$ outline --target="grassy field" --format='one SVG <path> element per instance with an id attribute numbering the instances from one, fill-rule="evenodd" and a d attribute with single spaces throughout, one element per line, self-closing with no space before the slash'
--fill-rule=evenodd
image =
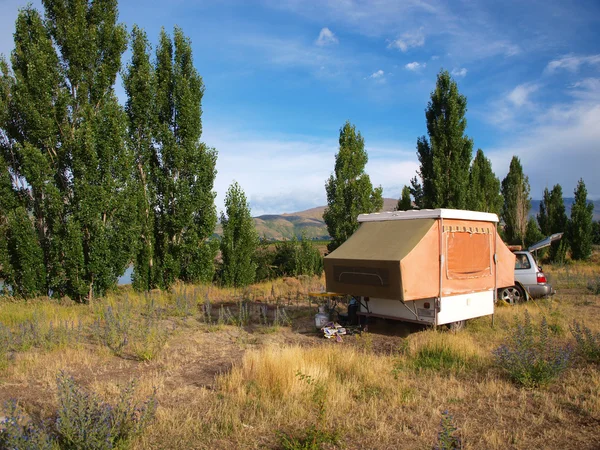
<path id="1" fill-rule="evenodd" d="M 326 341 L 313 330 L 312 319 L 317 307 L 305 294 L 323 288 L 324 279 L 286 279 L 238 290 L 199 286 L 177 286 L 170 292 L 153 292 L 143 295 L 124 289 L 88 306 L 46 299 L 25 302 L 0 300 L 0 405 L 15 398 L 27 421 L 53 423 L 58 413 L 57 374 L 70 374 L 76 383 L 102 400 L 114 404 L 123 386 L 136 379 L 135 399 L 141 403 L 155 394 L 158 405 L 153 422 L 130 442 L 132 448 L 228 448 L 403 448 L 430 449 L 447 441 L 467 449 L 545 448 L 596 449 L 600 440 L 600 378 L 598 360 L 582 358 L 570 329 L 574 320 L 585 325 L 600 342 L 600 265 L 591 264 L 544 268 L 559 292 L 551 299 L 497 309 L 494 328 L 489 317 L 470 321 L 466 329 L 458 333 L 383 322 L 372 324 L 369 333 L 344 337 L 343 342 Z M 551 345 L 573 350 L 569 367 L 549 382 L 523 387 L 500 366 L 493 352 L 501 345 L 515 340 L 515 319 L 522 323 L 528 314 L 536 331 L 545 317 Z"/>

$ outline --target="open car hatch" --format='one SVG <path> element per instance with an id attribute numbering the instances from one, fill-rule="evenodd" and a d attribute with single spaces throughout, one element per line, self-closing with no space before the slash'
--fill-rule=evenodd
<path id="1" fill-rule="evenodd" d="M 564 233 L 560 232 L 562 233 L 556 233 L 534 244 L 528 248 L 528 252 L 533 252 L 549 246 L 554 242 L 560 240 L 563 236 Z"/>

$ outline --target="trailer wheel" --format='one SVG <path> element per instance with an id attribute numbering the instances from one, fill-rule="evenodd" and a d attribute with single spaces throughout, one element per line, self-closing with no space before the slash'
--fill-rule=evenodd
<path id="1" fill-rule="evenodd" d="M 462 330 L 465 328 L 466 324 L 466 320 L 459 320 L 461 321 L 452 322 L 447 325 L 449 329 L 453 332 L 457 332 Z"/>
<path id="2" fill-rule="evenodd" d="M 511 305 L 524 302 L 526 299 L 525 293 L 520 286 L 511 286 L 499 290 L 499 294 L 498 297 L 503 301 Z"/>

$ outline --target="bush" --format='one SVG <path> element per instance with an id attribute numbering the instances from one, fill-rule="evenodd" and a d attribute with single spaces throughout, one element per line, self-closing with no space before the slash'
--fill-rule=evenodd
<path id="1" fill-rule="evenodd" d="M 573 321 L 573 325 L 569 327 L 570 330 L 576 342 L 576 352 L 588 362 L 600 363 L 600 333 L 594 333 L 586 326 L 576 321 Z"/>
<path id="2" fill-rule="evenodd" d="M 57 377 L 58 403 L 57 419 L 52 425 L 38 424 L 31 421 L 26 421 L 24 416 L 20 413 L 14 401 L 8 405 L 7 417 L 1 422 L 3 430 L 0 434 L 0 448 L 19 450 L 49 450 L 53 449 L 80 450 L 108 450 L 116 448 L 127 448 L 132 438 L 139 435 L 154 418 L 157 404 L 154 394 L 142 404 L 134 404 L 135 385 L 133 381 L 122 390 L 118 402 L 114 406 L 103 402 L 94 394 L 83 389 L 69 376 L 61 372 Z"/>
<path id="3" fill-rule="evenodd" d="M 458 430 L 454 423 L 452 415 L 447 411 L 443 411 L 440 426 L 440 431 L 438 434 L 438 440 L 437 444 L 434 448 L 434 450 L 454 450 L 463 449 L 460 437 L 458 435 Z"/>
<path id="4" fill-rule="evenodd" d="M 146 316 L 139 325 L 132 330 L 132 334 L 131 351 L 136 359 L 144 361 L 149 361 L 156 358 L 166 343 L 167 335 L 166 330 L 162 329 L 157 319 L 152 316 Z"/>
<path id="5" fill-rule="evenodd" d="M 92 331 L 98 341 L 112 350 L 116 355 L 120 355 L 128 342 L 131 326 L 131 313 L 126 309 L 116 311 L 110 306 L 106 306 L 101 313 L 101 317 L 94 322 L 92 326 Z"/>
<path id="6" fill-rule="evenodd" d="M 600 277 L 595 277 L 597 278 L 588 281 L 587 286 L 587 290 L 594 295 L 600 295 Z"/>
<path id="7" fill-rule="evenodd" d="M 274 256 L 273 265 L 277 267 L 276 275 L 281 277 L 286 276 L 313 275 L 320 276 L 323 270 L 323 260 L 317 248 L 308 240 L 304 236 L 299 242 L 296 237 L 288 241 L 281 242 L 276 244 L 276 251 Z"/>
<path id="8" fill-rule="evenodd" d="M 15 401 L 11 401 L 7 406 L 7 411 L 5 419 L 0 424 L 0 448 L 4 449 L 19 450 L 49 450 L 56 448 L 53 437 L 49 434 L 43 426 L 37 426 L 31 422 L 27 423 L 24 416 L 20 412 Z"/>
<path id="9" fill-rule="evenodd" d="M 80 321 L 77 326 L 74 321 L 60 321 L 56 323 L 51 322 L 45 325 L 43 318 L 37 314 L 12 329 L 0 323 L 0 369 L 7 365 L 7 357 L 10 352 L 24 352 L 34 347 L 49 350 L 65 346 L 77 340 L 81 334 L 82 330 L 82 325 Z"/>
<path id="10" fill-rule="evenodd" d="M 510 331 L 509 342 L 496 349 L 493 353 L 499 366 L 506 371 L 513 382 L 528 388 L 543 386 L 549 383 L 556 378 L 568 367 L 572 351 L 569 346 L 560 346 L 549 338 L 549 325 L 544 317 L 537 331 L 532 323 L 531 317 L 526 309 L 523 323 L 516 316 L 514 325 Z"/>
<path id="11" fill-rule="evenodd" d="M 155 413 L 157 404 L 154 393 L 146 402 L 138 406 L 134 402 L 135 382 L 130 382 L 121 392 L 117 404 L 113 406 L 103 402 L 94 394 L 83 389 L 69 376 L 62 372 L 57 376 L 58 399 L 59 406 L 56 423 L 56 431 L 62 448 L 71 449 L 91 450 L 110 449 L 127 445 L 132 438 L 140 434 L 153 418 Z"/>

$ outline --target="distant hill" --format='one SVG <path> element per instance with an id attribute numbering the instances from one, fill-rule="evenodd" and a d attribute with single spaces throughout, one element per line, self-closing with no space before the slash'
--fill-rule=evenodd
<path id="1" fill-rule="evenodd" d="M 301 237 L 303 233 L 310 239 L 328 239 L 329 237 L 326 226 L 322 217 L 326 206 L 321 206 L 298 212 L 278 214 L 263 215 L 254 218 L 255 225 L 258 232 L 261 237 L 265 237 L 270 240 L 283 240 L 290 239 L 294 236 Z M 390 211 L 394 210 L 397 204 L 397 199 L 384 198 L 384 206 L 382 211 Z M 529 213 L 534 218 L 539 212 L 539 206 L 540 200 L 531 200 L 532 207 Z M 594 201 L 594 220 L 600 220 L 600 201 Z M 570 210 L 575 198 L 564 198 L 567 214 L 570 215 Z M 216 234 L 221 234 L 221 226 L 217 225 Z"/>
<path id="2" fill-rule="evenodd" d="M 539 207 L 541 200 L 532 200 L 531 203 L 532 206 L 528 214 L 532 217 L 536 217 L 539 212 Z M 593 201 L 588 199 L 589 202 L 593 203 L 594 207 L 593 211 L 594 215 L 593 220 L 596 221 L 600 220 L 600 200 Z M 574 198 L 563 198 L 566 210 L 567 216 L 571 217 L 570 215 L 571 208 L 574 202 Z"/>
<path id="3" fill-rule="evenodd" d="M 294 236 L 301 237 L 303 233 L 310 239 L 329 239 L 327 228 L 323 220 L 323 214 L 325 210 L 326 206 L 321 206 L 298 212 L 278 214 L 272 214 L 259 216 L 254 218 L 255 225 L 260 237 L 264 237 L 270 240 L 283 240 L 290 239 Z M 390 211 L 394 209 L 397 204 L 397 199 L 384 198 L 384 205 L 382 211 Z M 220 225 L 217 225 L 216 233 L 220 235 L 222 231 Z"/>

